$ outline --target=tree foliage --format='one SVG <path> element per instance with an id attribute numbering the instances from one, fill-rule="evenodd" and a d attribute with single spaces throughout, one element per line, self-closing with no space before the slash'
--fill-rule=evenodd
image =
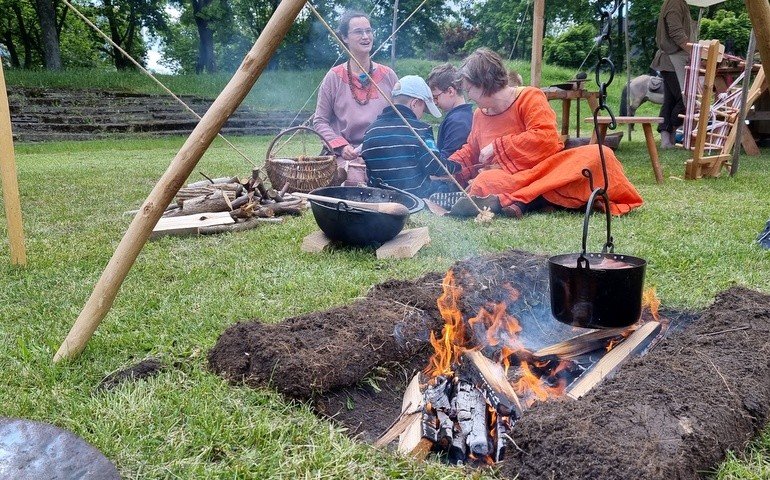
<path id="1" fill-rule="evenodd" d="M 157 45 L 164 55 L 161 63 L 180 73 L 235 71 L 277 8 L 281 0 L 77 0 L 76 5 L 119 45 L 143 63 L 150 43 Z M 527 59 L 531 56 L 533 0 L 429 0 L 398 0 L 397 24 L 405 22 L 397 34 L 396 49 L 398 57 L 418 57 L 443 60 L 457 58 L 479 47 L 489 47 L 507 58 Z M 5 64 L 17 68 L 45 67 L 46 49 L 36 4 L 55 2 L 57 33 L 63 67 L 133 68 L 125 58 L 85 25 L 58 0 L 0 0 L 0 53 Z M 544 23 L 544 58 L 546 62 L 572 67 L 578 66 L 588 55 L 599 27 L 599 10 L 613 8 L 615 0 L 574 0 L 567 2 L 547 1 Z M 272 58 L 268 68 L 328 68 L 344 56 L 334 37 L 308 9 L 304 9 Z M 334 0 L 317 0 L 314 5 L 325 20 L 334 28 L 344 8 L 355 8 L 370 14 L 375 32 L 374 47 L 382 46 L 375 58 L 387 62 L 390 55 L 394 0 L 352 0 L 343 6 Z M 737 54 L 744 54 L 751 26 L 742 0 L 729 0 L 704 11 L 701 38 L 731 39 Z M 656 50 L 654 34 L 662 0 L 627 2 L 632 60 L 636 71 L 646 71 Z M 624 41 L 614 18 L 612 59 L 619 65 L 623 62 Z M 595 62 L 595 58 L 587 58 L 586 69 Z M 693 7 L 693 19 L 699 12 Z"/>

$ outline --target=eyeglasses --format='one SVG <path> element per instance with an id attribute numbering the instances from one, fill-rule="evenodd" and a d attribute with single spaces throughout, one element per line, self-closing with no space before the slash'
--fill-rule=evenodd
<path id="1" fill-rule="evenodd" d="M 432 97 L 435 104 L 436 101 L 437 103 L 439 98 L 442 94 L 446 93 L 446 90 L 445 90 L 438 93 L 432 94 Z"/>
<path id="2" fill-rule="evenodd" d="M 352 35 L 359 37 L 363 37 L 365 35 L 371 37 L 373 36 L 373 29 L 369 28 L 365 29 L 361 28 L 357 28 L 350 31 L 349 34 Z"/>

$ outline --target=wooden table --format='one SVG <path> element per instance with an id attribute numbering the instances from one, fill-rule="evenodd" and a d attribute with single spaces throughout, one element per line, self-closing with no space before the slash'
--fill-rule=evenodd
<path id="1" fill-rule="evenodd" d="M 593 92 L 585 90 L 582 86 L 583 82 L 574 82 L 575 88 L 567 90 L 556 87 L 545 87 L 540 89 L 545 93 L 548 100 L 561 100 L 562 104 L 562 111 L 561 134 L 566 138 L 569 134 L 569 125 L 571 104 L 573 100 L 577 102 L 577 110 L 578 120 L 576 123 L 576 136 L 580 137 L 580 119 L 579 103 L 581 99 L 587 99 L 592 113 L 598 106 L 599 102 L 598 100 L 599 92 Z"/>
<path id="2" fill-rule="evenodd" d="M 659 184 L 663 183 L 663 177 L 656 145 L 652 132 L 651 124 L 659 124 L 663 122 L 663 117 L 630 117 L 616 116 L 615 120 L 618 125 L 623 124 L 641 124 L 645 135 L 646 144 L 650 158 L 651 163 L 656 181 Z M 607 128 L 611 122 L 611 118 L 607 116 L 597 117 L 597 121 L 602 138 L 606 137 Z M 590 143 L 597 143 L 595 131 L 591 139 Z M 585 123 L 593 123 L 593 118 L 586 118 Z"/>

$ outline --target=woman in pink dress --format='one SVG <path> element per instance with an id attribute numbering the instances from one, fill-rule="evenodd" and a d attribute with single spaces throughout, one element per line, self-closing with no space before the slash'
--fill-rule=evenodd
<path id="1" fill-rule="evenodd" d="M 389 104 L 387 100 L 398 79 L 394 71 L 387 66 L 375 63 L 370 57 L 373 44 L 373 32 L 369 18 L 365 13 L 357 11 L 346 11 L 340 19 L 337 33 L 350 51 L 355 60 L 350 58 L 344 63 L 333 67 L 325 76 L 318 92 L 317 105 L 314 117 L 314 128 L 331 146 L 337 158 L 341 180 L 345 177 L 342 172 L 346 172 L 345 185 L 355 185 L 367 182 L 365 165 L 359 150 L 366 129 Z M 379 85 L 379 91 L 372 83 Z M 387 98 L 380 94 L 380 89 Z"/>

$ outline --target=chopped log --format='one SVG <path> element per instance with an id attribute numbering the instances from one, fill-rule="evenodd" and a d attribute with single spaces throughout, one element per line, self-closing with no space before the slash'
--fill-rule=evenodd
<path id="1" fill-rule="evenodd" d="M 428 226 L 401 231 L 397 236 L 385 243 L 376 250 L 376 255 L 378 259 L 384 259 L 393 258 L 398 259 L 411 258 L 425 245 L 431 242 Z"/>
<path id="2" fill-rule="evenodd" d="M 605 378 L 612 374 L 623 362 L 646 347 L 660 331 L 661 323 L 654 321 L 649 321 L 642 325 L 624 341 L 608 352 L 595 364 L 585 372 L 568 388 L 567 396 L 576 400 L 584 395 Z"/>
<path id="3" fill-rule="evenodd" d="M 637 326 L 635 325 L 630 327 L 596 330 L 576 336 L 572 338 L 541 349 L 532 354 L 536 357 L 556 356 L 561 359 L 569 359 L 592 351 L 606 346 L 609 340 L 613 338 L 622 336 L 625 332 L 634 330 Z"/>
<path id="4" fill-rule="evenodd" d="M 481 390 L 487 400 L 500 415 L 511 416 L 514 420 L 521 417 L 523 408 L 517 395 L 509 381 L 502 366 L 490 360 L 478 351 L 467 351 L 462 354 L 464 360 L 461 366 L 468 379 Z"/>
<path id="5" fill-rule="evenodd" d="M 407 409 L 411 409 L 413 404 L 417 413 L 411 417 L 409 422 L 399 436 L 398 447 L 398 451 L 409 454 L 417 448 L 421 443 L 423 434 L 422 429 L 422 420 L 424 405 L 424 399 L 419 382 L 419 373 L 412 379 L 405 392 L 402 402 L 402 412 Z"/>
<path id="6" fill-rule="evenodd" d="M 415 419 L 419 420 L 423 406 L 423 395 L 420 388 L 419 373 L 413 377 L 405 391 L 402 402 L 402 409 L 401 413 L 397 419 L 374 443 L 374 447 L 382 447 L 388 445 L 400 435 L 405 432 L 410 425 L 415 422 Z"/>
<path id="7" fill-rule="evenodd" d="M 320 253 L 333 242 L 327 237 L 320 229 L 303 238 L 301 246 L 301 251 L 308 253 Z"/>
<path id="8" fill-rule="evenodd" d="M 293 205 L 285 205 L 286 201 L 280 203 L 275 203 L 261 206 L 255 210 L 254 215 L 262 217 L 270 217 L 284 215 L 300 216 L 304 211 L 299 206 Z"/>
<path id="9" fill-rule="evenodd" d="M 263 218 L 253 217 L 242 221 L 239 221 L 233 224 L 199 227 L 198 234 L 203 235 L 225 233 L 231 233 L 245 231 L 255 228 L 261 225 L 267 224 L 282 223 L 284 219 L 279 217 L 273 218 Z"/>
<path id="10" fill-rule="evenodd" d="M 212 212 L 185 216 L 165 218 L 160 219 L 153 230 L 150 238 L 155 239 L 165 235 L 183 235 L 198 234 L 201 227 L 205 227 L 217 225 L 233 224 L 236 221 L 226 212 Z"/>
<path id="11" fill-rule="evenodd" d="M 474 455 L 483 456 L 489 454 L 489 441 L 486 418 L 487 412 L 487 404 L 482 392 L 471 383 L 461 380 L 458 385 L 454 401 L 459 429 L 455 437 L 456 441 L 452 443 L 453 451 L 451 455 L 453 463 L 459 463 L 468 451 Z"/>
<path id="12" fill-rule="evenodd" d="M 184 201 L 182 205 L 181 214 L 184 215 L 190 215 L 199 213 L 214 212 L 227 212 L 231 210 L 231 203 L 224 192 L 219 191 L 203 197 L 198 197 Z"/>
<path id="13" fill-rule="evenodd" d="M 202 180 L 187 184 L 186 188 L 192 188 L 203 187 L 211 185 L 218 185 L 230 183 L 240 183 L 239 177 L 219 177 L 221 178 L 208 179 Z"/>

